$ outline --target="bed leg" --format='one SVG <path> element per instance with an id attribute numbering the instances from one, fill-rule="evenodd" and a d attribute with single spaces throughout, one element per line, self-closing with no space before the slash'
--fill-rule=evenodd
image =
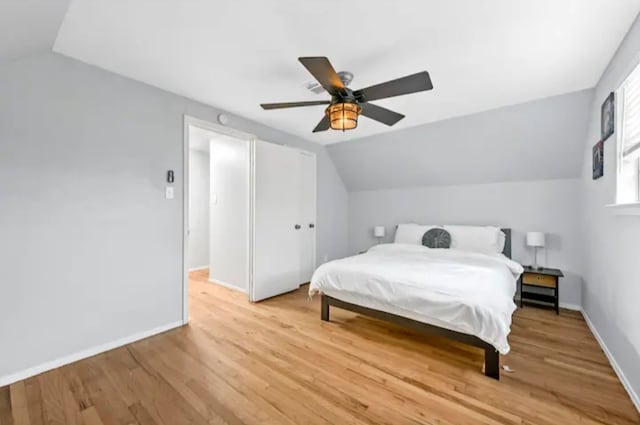
<path id="1" fill-rule="evenodd" d="M 328 299 L 326 295 L 322 295 L 321 298 L 321 320 L 325 321 L 329 321 L 329 304 Z"/>
<path id="2" fill-rule="evenodd" d="M 485 375 L 494 379 L 498 380 L 500 379 L 499 362 L 499 352 L 492 347 L 486 347 L 485 350 L 485 363 L 484 367 L 485 371 Z"/>

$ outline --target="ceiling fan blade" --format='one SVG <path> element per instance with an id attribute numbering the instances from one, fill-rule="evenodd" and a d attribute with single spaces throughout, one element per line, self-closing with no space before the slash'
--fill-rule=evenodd
<path id="1" fill-rule="evenodd" d="M 372 86 L 355 91 L 354 94 L 359 101 L 365 102 L 413 93 L 433 89 L 433 86 L 428 72 L 424 71 L 418 73 Z"/>
<path id="2" fill-rule="evenodd" d="M 342 81 L 334 69 L 329 60 L 325 57 L 300 57 L 298 59 L 323 87 L 328 92 L 332 95 L 335 95 L 344 91 L 345 87 Z"/>
<path id="3" fill-rule="evenodd" d="M 329 130 L 330 126 L 330 121 L 329 116 L 325 114 L 323 118 L 314 129 L 312 133 Z"/>
<path id="4" fill-rule="evenodd" d="M 296 102 L 274 103 L 267 103 L 259 105 L 266 110 L 287 108 L 300 107 L 320 105 L 327 105 L 331 103 L 328 99 L 325 101 L 308 101 Z"/>
<path id="5" fill-rule="evenodd" d="M 405 117 L 404 115 L 398 113 L 382 107 L 369 103 L 359 103 L 362 109 L 361 114 L 369 118 L 390 126 L 392 126 Z"/>

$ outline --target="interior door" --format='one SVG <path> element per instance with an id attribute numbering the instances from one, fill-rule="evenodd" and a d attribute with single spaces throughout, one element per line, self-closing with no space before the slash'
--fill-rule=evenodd
<path id="1" fill-rule="evenodd" d="M 302 225 L 306 223 L 300 222 L 299 181 L 301 161 L 299 151 L 288 147 L 257 140 L 254 144 L 253 155 L 253 240 L 252 246 L 253 262 L 250 297 L 250 301 L 258 301 L 297 289 L 300 283 L 300 249 Z"/>
<path id="2" fill-rule="evenodd" d="M 299 161 L 298 198 L 300 219 L 302 227 L 299 233 L 300 241 L 300 274 L 299 283 L 306 283 L 310 281 L 316 265 L 316 159 L 315 154 L 309 152 L 299 151 Z"/>

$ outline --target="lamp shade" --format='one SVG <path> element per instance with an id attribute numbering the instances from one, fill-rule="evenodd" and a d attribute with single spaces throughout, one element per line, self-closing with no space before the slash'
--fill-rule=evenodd
<path id="1" fill-rule="evenodd" d="M 342 131 L 354 129 L 357 127 L 358 117 L 362 109 L 357 103 L 341 102 L 342 103 L 337 103 L 330 106 L 325 110 L 330 120 L 330 127 L 335 130 L 342 130 Z"/>
<path id="2" fill-rule="evenodd" d="M 527 246 L 534 247 L 544 247 L 545 245 L 545 233 L 541 232 L 528 232 L 526 235 L 526 242 Z"/>
<path id="3" fill-rule="evenodd" d="M 385 236 L 385 227 L 383 226 L 375 226 L 374 229 L 374 236 L 377 238 L 381 238 Z"/>

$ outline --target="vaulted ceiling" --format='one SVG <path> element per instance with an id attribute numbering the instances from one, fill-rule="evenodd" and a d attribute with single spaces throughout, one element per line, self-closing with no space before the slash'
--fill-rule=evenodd
<path id="1" fill-rule="evenodd" d="M 68 7 L 69 0 L 1 0 L 0 5 L 0 62 L 12 60 L 38 52 L 51 50 Z"/>
<path id="2" fill-rule="evenodd" d="M 584 148 L 594 91 L 590 89 L 441 121 L 343 143 L 331 144 L 327 149 L 348 190 L 353 191 L 424 186 L 435 186 L 576 178 L 581 175 L 584 158 Z"/>
<path id="3" fill-rule="evenodd" d="M 310 133 L 323 114 L 323 106 L 265 112 L 258 105 L 262 102 L 326 99 L 326 94 L 313 94 L 304 87 L 312 78 L 296 59 L 300 56 L 328 56 L 337 69 L 354 72 L 352 87 L 359 88 L 419 71 L 430 71 L 435 90 L 381 101 L 377 103 L 407 115 L 394 130 L 593 87 L 639 11 L 640 0 L 482 0 L 376 0 L 329 0 L 319 1 L 281 0 L 236 0 L 216 1 L 194 0 L 72 0 L 53 50 L 146 83 L 208 103 L 318 143 L 330 143 L 391 131 L 389 127 L 363 118 L 355 132 Z"/>

